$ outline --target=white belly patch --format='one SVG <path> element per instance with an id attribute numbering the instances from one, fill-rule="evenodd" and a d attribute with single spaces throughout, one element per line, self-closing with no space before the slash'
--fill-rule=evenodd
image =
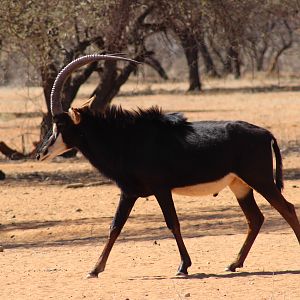
<path id="1" fill-rule="evenodd" d="M 175 188 L 171 191 L 176 194 L 190 196 L 199 196 L 210 195 L 218 193 L 227 186 L 228 186 L 238 177 L 234 174 L 230 172 L 229 174 L 218 180 L 210 182 L 204 183 L 188 186 L 176 188 Z"/>

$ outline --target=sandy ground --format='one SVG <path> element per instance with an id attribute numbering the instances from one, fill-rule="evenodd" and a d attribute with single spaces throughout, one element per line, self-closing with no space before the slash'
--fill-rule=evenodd
<path id="1" fill-rule="evenodd" d="M 112 250 L 105 272 L 97 279 L 87 280 L 85 276 L 95 263 L 105 243 L 110 223 L 118 201 L 119 191 L 113 184 L 98 174 L 82 157 L 69 160 L 59 158 L 50 163 L 40 163 L 33 161 L 10 162 L 2 158 L 0 162 L 0 169 L 6 173 L 7 179 L 0 183 L 0 244 L 5 248 L 0 254 L 0 299 L 155 299 L 300 299 L 300 276 L 299 245 L 292 231 L 275 210 L 260 195 L 254 195 L 265 217 L 265 223 L 242 269 L 235 273 L 224 272 L 225 267 L 234 260 L 244 240 L 247 229 L 245 219 L 232 193 L 227 188 L 216 197 L 209 196 L 201 198 L 174 196 L 175 203 L 181 223 L 182 233 L 193 263 L 187 278 L 177 278 L 175 274 L 180 261 L 175 241 L 166 227 L 162 215 L 154 198 L 139 199 L 120 237 Z M 294 203 L 300 217 L 300 157 L 298 148 L 300 135 L 299 115 L 300 103 L 299 93 L 290 91 L 259 93 L 237 91 L 228 93 L 207 93 L 203 95 L 186 95 L 180 92 L 176 94 L 165 92 L 160 95 L 135 96 L 125 95 L 116 99 L 116 103 L 121 103 L 125 108 L 146 107 L 155 104 L 161 106 L 167 111 L 183 111 L 191 120 L 202 119 L 242 119 L 270 128 L 278 138 L 283 151 L 285 172 L 285 187 L 284 194 L 289 201 Z M 32 139 L 38 136 L 39 117 L 34 115 L 29 118 L 14 113 L 32 113 L 43 109 L 39 100 L 28 102 L 26 107 L 20 94 L 9 103 L 4 101 L 13 96 L 6 90 L 0 90 L 0 138 L 8 143 L 13 142 L 17 149 L 23 146 L 15 136 L 30 132 Z M 28 137 L 26 147 L 30 148 Z"/>

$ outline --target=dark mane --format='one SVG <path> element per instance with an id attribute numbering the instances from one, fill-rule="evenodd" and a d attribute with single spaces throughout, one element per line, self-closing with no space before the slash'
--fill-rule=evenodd
<path id="1" fill-rule="evenodd" d="M 161 109 L 157 106 L 154 106 L 147 109 L 143 109 L 139 108 L 135 110 L 124 110 L 121 106 L 111 105 L 103 113 L 99 113 L 96 117 L 100 118 L 102 123 L 103 121 L 107 125 L 118 125 L 124 128 L 131 125 L 153 124 L 160 125 L 166 128 L 169 127 L 174 129 L 174 127 L 178 128 L 186 129 L 191 127 L 191 123 L 187 121 L 187 120 L 182 113 L 163 113 Z"/>

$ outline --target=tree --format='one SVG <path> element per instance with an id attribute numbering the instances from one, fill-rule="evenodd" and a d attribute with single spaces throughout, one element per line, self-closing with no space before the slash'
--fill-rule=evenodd
<path id="1" fill-rule="evenodd" d="M 250 57 L 255 63 L 255 67 L 257 71 L 264 71 L 273 72 L 276 68 L 279 59 L 282 54 L 292 46 L 294 38 L 294 33 L 299 27 L 299 8 L 294 0 L 290 1 L 280 1 L 266 2 L 262 4 L 259 11 L 258 10 L 253 15 L 251 22 L 249 22 L 245 36 L 246 42 L 245 49 L 250 53 Z"/>
<path id="2" fill-rule="evenodd" d="M 189 86 L 188 91 L 201 91 L 201 84 L 198 61 L 199 57 L 198 56 L 199 51 L 197 38 L 200 27 L 195 25 L 200 23 L 201 16 L 200 1 L 186 1 L 182 0 L 178 1 L 168 0 L 163 0 L 156 4 L 156 9 L 155 13 L 158 20 L 164 20 L 160 22 L 165 25 L 166 28 L 174 32 L 181 44 L 187 61 L 189 78 Z"/>
<path id="3" fill-rule="evenodd" d="M 62 0 L 52 1 L 48 0 L 44 1 L 12 1 L 4 0 L 1 5 L 6 9 L 0 11 L 1 25 L 6 27 L 6 37 L 10 39 L 8 46 L 18 50 L 39 72 L 46 102 L 48 113 L 44 118 L 41 131 L 43 135 L 51 123 L 50 104 L 51 90 L 55 79 L 60 69 L 74 59 L 82 55 L 95 52 L 110 53 L 128 53 L 128 56 L 133 57 L 141 61 L 145 61 L 166 77 L 158 61 L 152 58 L 154 53 L 148 51 L 142 42 L 139 46 L 133 36 L 138 30 L 145 32 L 144 40 L 148 34 L 153 34 L 154 28 L 148 30 L 143 22 L 148 13 L 146 13 L 148 6 L 141 6 L 130 0 L 92 0 L 88 1 L 70 0 L 67 5 Z M 64 109 L 68 108 L 74 99 L 81 85 L 90 77 L 93 72 L 98 72 L 101 80 L 95 92 L 96 98 L 95 104 L 100 107 L 107 105 L 120 89 L 121 85 L 125 83 L 131 73 L 136 69 L 135 65 L 116 64 L 115 62 L 102 62 L 89 65 L 74 73 L 65 83 L 62 95 L 62 101 Z"/>
<path id="4" fill-rule="evenodd" d="M 293 33 L 299 26 L 299 2 L 296 0 L 271 1 L 245 0 L 218 0 L 214 1 L 207 1 L 206 10 L 206 21 L 209 25 L 207 35 L 210 42 L 210 48 L 223 66 L 223 73 L 232 73 L 238 79 L 241 75 L 241 65 L 246 70 L 248 65 L 252 66 L 254 61 L 256 70 L 261 71 L 269 65 L 267 69 L 271 70 L 276 68 L 277 62 L 282 53 L 291 47 L 293 38 Z"/>
<path id="5" fill-rule="evenodd" d="M 223 63 L 225 73 L 232 73 L 236 79 L 241 77 L 241 53 L 244 43 L 244 35 L 251 18 L 253 10 L 260 6 L 259 2 L 256 0 L 252 1 L 244 0 L 232 1 L 234 0 L 215 0 L 207 3 L 208 9 L 208 19 L 213 27 L 213 32 L 217 32 L 216 36 L 218 39 L 217 43 L 214 43 L 214 49 L 217 49 L 216 44 L 219 44 L 218 48 L 225 48 L 224 54 L 223 58 L 221 52 L 217 50 L 218 55 Z M 220 32 L 222 33 L 222 37 L 220 37 Z M 215 41 L 217 39 L 211 39 Z"/>
<path id="6" fill-rule="evenodd" d="M 145 44 L 146 38 L 154 33 L 165 30 L 165 27 L 161 24 L 151 23 L 145 21 L 147 17 L 153 10 L 151 3 L 147 6 L 142 7 L 138 4 L 136 5 L 134 0 L 130 5 L 129 0 L 122 0 L 116 8 L 111 10 L 108 17 L 109 23 L 113 29 L 105 40 L 105 49 L 107 49 L 109 53 L 116 53 L 121 52 L 132 45 L 133 51 L 133 56 L 135 60 L 146 63 L 156 70 L 162 78 L 167 79 L 167 76 L 159 61 L 154 58 L 154 51 L 148 51 Z M 126 82 L 131 73 L 135 71 L 137 66 L 131 63 L 121 70 L 118 67 L 116 62 L 106 61 L 104 63 L 104 67 L 99 74 L 101 78 L 100 83 L 94 91 L 91 96 L 96 96 L 95 102 L 93 100 L 94 108 L 102 110 L 101 109 L 110 102 L 119 91 L 120 87 Z M 124 33 L 124 27 L 126 30 Z"/>

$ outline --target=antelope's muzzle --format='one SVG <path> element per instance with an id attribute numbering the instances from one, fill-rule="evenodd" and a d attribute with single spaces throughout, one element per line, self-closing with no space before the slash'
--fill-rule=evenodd
<path id="1" fill-rule="evenodd" d="M 56 126 L 54 123 L 53 129 L 50 133 L 49 135 L 49 132 L 43 142 L 39 148 L 37 152 L 36 159 L 40 161 L 47 161 L 52 159 L 56 157 L 57 156 L 62 154 L 70 149 L 64 142 L 61 133 L 58 133 L 57 130 Z"/>

